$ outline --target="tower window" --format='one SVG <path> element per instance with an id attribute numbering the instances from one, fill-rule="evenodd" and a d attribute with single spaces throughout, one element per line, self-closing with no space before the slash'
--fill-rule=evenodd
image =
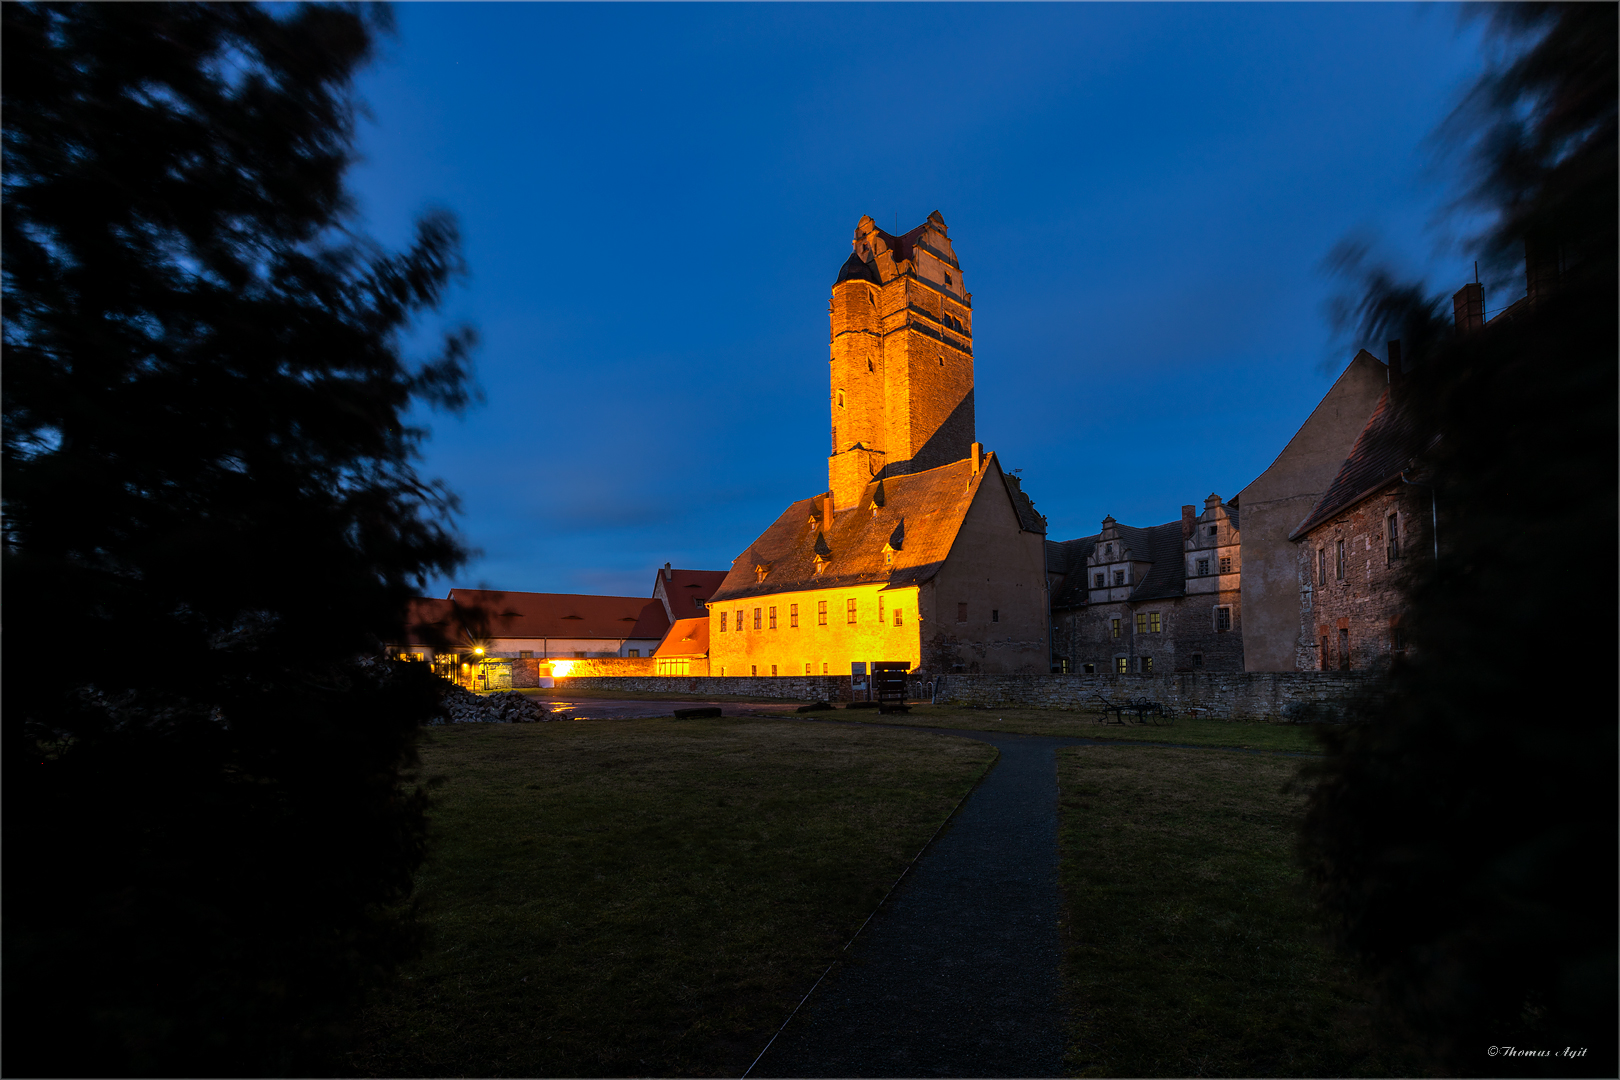
<path id="1" fill-rule="evenodd" d="M 837 391 L 836 400 L 838 407 L 845 407 L 845 392 L 841 389 Z"/>
<path id="2" fill-rule="evenodd" d="M 952 285 L 952 280 L 951 276 L 949 272 L 945 272 L 944 277 L 945 284 L 948 286 Z"/>

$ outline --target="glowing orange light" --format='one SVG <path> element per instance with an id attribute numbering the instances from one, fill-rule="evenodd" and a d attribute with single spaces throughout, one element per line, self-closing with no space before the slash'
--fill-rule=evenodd
<path id="1" fill-rule="evenodd" d="M 483 656 L 485 650 L 481 647 L 475 647 L 473 651 L 475 655 Z"/>
<path id="2" fill-rule="evenodd" d="M 565 660 L 552 661 L 552 673 L 553 677 L 567 677 L 573 666 L 573 662 Z"/>

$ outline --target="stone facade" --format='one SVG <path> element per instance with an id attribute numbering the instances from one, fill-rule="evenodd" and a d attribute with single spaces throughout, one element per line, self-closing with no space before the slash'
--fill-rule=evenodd
<path id="1" fill-rule="evenodd" d="M 1348 671 L 1368 670 L 1388 664 L 1406 650 L 1400 625 L 1404 602 L 1401 578 L 1415 565 L 1432 565 L 1432 536 L 1428 489 L 1396 481 L 1346 510 L 1332 516 L 1303 535 L 1298 542 L 1298 561 L 1301 637 L 1297 660 L 1299 670 Z"/>
<path id="2" fill-rule="evenodd" d="M 1199 516 L 1192 505 L 1182 507 L 1182 520 L 1142 529 L 1122 525 L 1108 516 L 1097 536 L 1048 545 L 1049 572 L 1053 582 L 1053 665 L 1058 671 L 1085 674 L 1158 674 L 1177 671 L 1243 671 L 1240 521 L 1238 510 L 1212 493 Z"/>

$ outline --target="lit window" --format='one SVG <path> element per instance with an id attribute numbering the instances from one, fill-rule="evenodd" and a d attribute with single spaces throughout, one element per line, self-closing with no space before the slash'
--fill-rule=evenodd
<path id="1" fill-rule="evenodd" d="M 895 608 L 893 612 L 893 625 L 898 627 L 903 625 L 902 614 L 901 609 Z"/>
<path id="2" fill-rule="evenodd" d="M 753 629 L 758 630 L 763 628 L 762 618 L 763 616 L 763 610 L 760 606 L 753 609 Z"/>
<path id="3" fill-rule="evenodd" d="M 958 603 L 957 618 L 957 623 L 966 623 L 968 620 L 967 609 L 968 605 L 965 603 Z"/>
<path id="4" fill-rule="evenodd" d="M 1114 573 L 1114 586 L 1121 586 L 1125 584 L 1126 571 L 1120 570 L 1116 570 Z"/>
<path id="5" fill-rule="evenodd" d="M 728 613 L 722 611 L 720 618 L 719 631 L 723 633 L 727 631 L 727 621 Z"/>
<path id="6" fill-rule="evenodd" d="M 1215 608 L 1215 630 L 1218 632 L 1226 632 L 1231 630 L 1231 608 L 1227 606 L 1223 606 Z"/>
<path id="7" fill-rule="evenodd" d="M 1232 571 L 1232 561 L 1231 557 L 1221 557 L 1219 560 L 1219 572 L 1222 574 L 1230 574 Z"/>
<path id="8" fill-rule="evenodd" d="M 1128 661 L 1128 657 L 1118 657 L 1115 661 L 1115 669 L 1116 673 L 1124 674 L 1129 672 Z"/>
<path id="9" fill-rule="evenodd" d="M 757 677 L 758 671 L 757 665 L 750 665 L 750 674 Z"/>
<path id="10" fill-rule="evenodd" d="M 1206 558 L 1197 560 L 1196 565 L 1196 572 L 1197 576 L 1207 576 L 1210 571 L 1210 560 Z"/>
<path id="11" fill-rule="evenodd" d="M 1153 670 L 1153 664 L 1152 657 L 1148 656 L 1143 656 L 1139 658 L 1139 671 L 1143 674 L 1151 674 Z"/>
<path id="12" fill-rule="evenodd" d="M 790 628 L 798 628 L 798 604 L 790 604 L 789 619 Z"/>
<path id="13" fill-rule="evenodd" d="M 768 612 L 769 624 L 769 628 L 773 630 L 777 628 L 777 608 L 771 605 Z"/>
<path id="14" fill-rule="evenodd" d="M 1148 632 L 1153 633 L 1158 633 L 1162 632 L 1161 613 L 1154 612 L 1149 614 L 1148 619 Z"/>
<path id="15" fill-rule="evenodd" d="M 1336 580 L 1343 582 L 1346 576 L 1346 556 L 1345 541 L 1341 539 L 1336 542 Z"/>
<path id="16" fill-rule="evenodd" d="M 1110 619 L 1111 627 L 1111 637 L 1118 639 L 1121 635 L 1121 621 L 1118 617 Z"/>
<path id="17" fill-rule="evenodd" d="M 1101 588 L 1105 587 L 1105 573 L 1099 572 L 1094 574 L 1094 588 Z"/>
<path id="18" fill-rule="evenodd" d="M 853 625 L 857 620 L 857 602 L 855 598 L 849 598 L 846 602 L 846 622 Z"/>
<path id="19" fill-rule="evenodd" d="M 817 624 L 824 626 L 829 622 L 827 617 L 828 613 L 827 601 L 818 601 Z"/>
<path id="20" fill-rule="evenodd" d="M 777 665 L 771 665 L 771 676 L 775 677 L 778 673 L 777 669 Z"/>
<path id="21" fill-rule="evenodd" d="M 1135 616 L 1135 633 L 1142 634 L 1147 632 L 1147 617 L 1146 613 L 1137 613 Z"/>
<path id="22" fill-rule="evenodd" d="M 992 609 L 992 622 L 999 622 L 999 609 Z"/>

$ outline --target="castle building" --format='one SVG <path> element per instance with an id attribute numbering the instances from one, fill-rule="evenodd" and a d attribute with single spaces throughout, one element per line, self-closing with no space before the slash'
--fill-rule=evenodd
<path id="1" fill-rule="evenodd" d="M 1045 520 L 998 460 L 975 440 L 971 301 L 943 219 L 937 212 L 902 237 L 890 235 L 862 216 L 855 230 L 852 253 L 837 274 L 830 303 L 829 401 L 831 438 L 827 491 L 795 502 L 738 557 L 709 603 L 709 671 L 723 676 L 851 674 L 856 665 L 905 661 L 914 671 L 1046 672 L 1050 646 L 1044 553 Z"/>
<path id="2" fill-rule="evenodd" d="M 1241 593 L 1242 558 L 1239 507 L 1211 493 L 1200 516 L 1193 505 L 1183 505 L 1181 520 L 1145 528 L 1122 525 L 1109 515 L 1097 535 L 1047 545 L 1052 598 L 1053 667 L 1056 671 L 1089 674 L 1112 672 L 1150 674 L 1177 671 L 1240 671 L 1244 670 Z"/>

